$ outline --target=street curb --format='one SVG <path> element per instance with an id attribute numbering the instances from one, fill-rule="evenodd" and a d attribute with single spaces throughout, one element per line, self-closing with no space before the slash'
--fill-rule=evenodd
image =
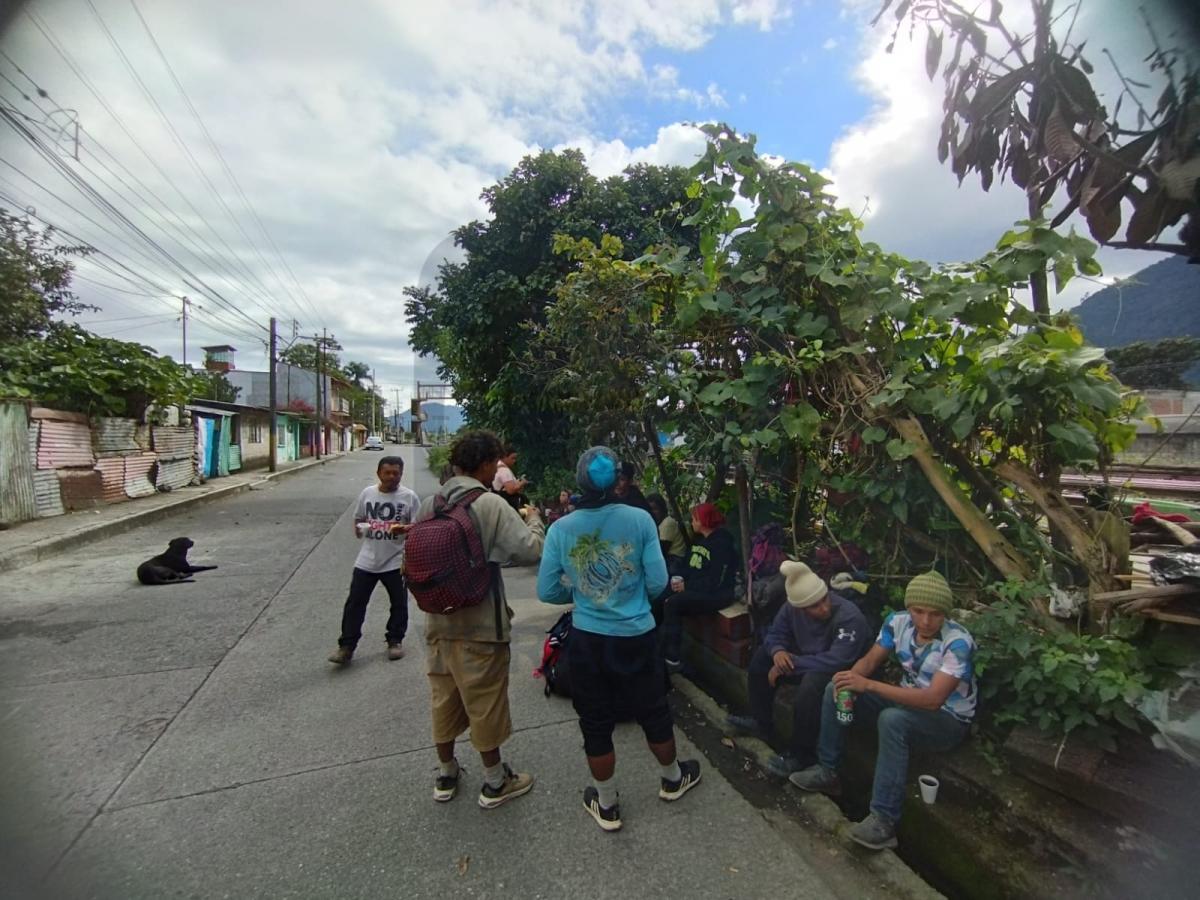
<path id="1" fill-rule="evenodd" d="M 846 835 L 851 824 L 833 801 L 821 794 L 804 794 L 801 801 L 805 812 L 816 826 L 854 853 L 855 861 L 890 888 L 896 896 L 916 900 L 934 900 L 945 897 L 917 875 L 893 850 L 864 851 Z M 685 676 L 672 675 L 672 685 L 681 692 L 694 708 L 707 718 L 712 726 L 725 733 L 725 711 L 716 700 Z M 759 766 L 765 770 L 767 761 L 774 751 L 768 744 L 755 738 L 737 737 L 736 747 L 751 756 Z M 780 789 L 803 793 L 783 782 Z M 768 821 L 777 824 L 772 814 L 767 816 Z"/>
<path id="2" fill-rule="evenodd" d="M 83 525 L 73 530 L 0 554 L 0 573 L 12 571 L 85 544 L 89 544 L 168 517 L 188 508 L 257 488 L 274 480 L 308 470 L 342 458 L 345 453 L 273 472 L 264 472 L 262 477 L 218 488 L 194 496 L 181 498 L 168 504 L 140 511 L 131 510 L 129 514 L 112 521 L 91 525 Z"/>

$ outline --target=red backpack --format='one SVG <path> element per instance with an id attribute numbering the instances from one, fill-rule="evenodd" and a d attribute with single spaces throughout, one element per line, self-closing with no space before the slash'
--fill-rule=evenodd
<path id="1" fill-rule="evenodd" d="M 469 513 L 469 508 L 485 491 L 480 488 L 466 492 L 457 502 L 447 503 L 442 494 L 435 497 L 431 517 L 414 524 L 405 541 L 405 566 L 407 585 L 421 610 L 428 613 L 449 614 L 459 609 L 477 605 L 488 596 L 493 584 L 492 570 L 488 563 L 479 533 Z"/>

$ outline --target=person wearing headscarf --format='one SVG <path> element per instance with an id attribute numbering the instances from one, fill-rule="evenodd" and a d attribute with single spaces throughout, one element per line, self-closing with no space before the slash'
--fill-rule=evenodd
<path id="1" fill-rule="evenodd" d="M 572 627 L 565 649 L 573 702 L 579 721 L 592 782 L 583 792 L 583 806 L 604 831 L 617 831 L 622 825 L 615 781 L 616 758 L 612 739 L 617 707 L 628 704 L 662 770 L 658 796 L 667 801 L 678 800 L 701 780 L 699 761 L 677 759 L 672 715 L 666 697 L 666 680 L 656 646 L 655 625 L 648 600 L 666 588 L 668 576 L 655 525 L 649 513 L 621 502 L 614 491 L 620 466 L 614 453 L 606 447 L 593 447 L 580 456 L 575 474 L 583 493 L 574 512 L 558 521 L 548 534 L 538 574 L 538 598 L 548 604 L 574 604 Z"/>
<path id="2" fill-rule="evenodd" d="M 714 503 L 702 503 L 692 510 L 692 530 L 700 538 L 692 547 L 687 568 L 682 577 L 682 583 L 673 582 L 672 592 L 664 601 L 663 652 L 668 671 L 677 671 L 682 667 L 681 652 L 683 617 L 715 612 L 731 604 L 735 598 L 735 579 L 741 562 L 732 535 L 724 526 L 726 520 Z"/>

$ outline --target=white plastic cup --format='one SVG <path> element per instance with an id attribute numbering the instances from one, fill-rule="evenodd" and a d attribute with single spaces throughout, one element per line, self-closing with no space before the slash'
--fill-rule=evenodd
<path id="1" fill-rule="evenodd" d="M 682 591 L 684 584 L 684 579 L 680 576 L 676 575 L 671 577 L 670 582 L 670 587 L 673 592 L 677 592 Z"/>
<path id="2" fill-rule="evenodd" d="M 935 777 L 930 775 L 920 775 L 918 779 L 922 800 L 928 805 L 934 805 L 940 784 L 939 780 Z"/>
<path id="3" fill-rule="evenodd" d="M 366 537 L 371 531 L 371 524 L 368 522 L 361 522 L 357 524 L 358 534 L 360 538 Z"/>

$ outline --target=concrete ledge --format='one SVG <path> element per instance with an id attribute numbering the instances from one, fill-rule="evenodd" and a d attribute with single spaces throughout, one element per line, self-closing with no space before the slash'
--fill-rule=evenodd
<path id="1" fill-rule="evenodd" d="M 341 458 L 341 454 L 319 460 L 307 460 L 272 473 L 257 470 L 226 485 L 218 484 L 201 492 L 164 501 L 158 496 L 153 498 L 160 501 L 139 509 L 138 505 L 150 499 L 135 499 L 101 508 L 100 512 L 120 510 L 116 517 L 99 521 L 87 519 L 97 511 L 78 511 L 50 519 L 41 519 L 19 525 L 0 533 L 0 538 L 19 534 L 22 527 L 51 522 L 61 526 L 58 533 L 6 549 L 0 548 L 0 572 L 11 571 L 61 553 L 168 517 L 189 508 L 260 487 L 273 481 Z"/>
<path id="2" fill-rule="evenodd" d="M 820 794 L 803 794 L 781 780 L 779 791 L 792 791 L 798 796 L 806 814 L 820 830 L 833 837 L 853 855 L 856 864 L 862 866 L 894 896 L 911 900 L 931 899 L 943 896 L 921 878 L 891 850 L 876 852 L 864 850 L 845 836 L 850 823 L 832 800 Z M 685 677 L 673 676 L 673 684 L 697 710 L 704 714 L 713 726 L 719 729 L 724 729 L 725 712 L 713 698 Z M 771 747 L 758 739 L 738 737 L 735 745 L 749 755 L 764 769 L 767 760 L 774 752 Z"/>
<path id="3" fill-rule="evenodd" d="M 1082 805 L 1011 770 L 998 747 L 988 752 L 984 739 L 974 737 L 951 754 L 912 755 L 903 817 L 898 830 L 900 844 L 896 856 L 946 895 L 977 898 L 1156 897 L 1190 896 L 1189 841 L 1196 828 L 1140 829 L 1133 815 L 1110 816 Z M 875 733 L 856 728 L 850 733 L 842 773 L 844 794 L 837 804 L 825 798 L 805 798 L 804 808 L 819 826 L 840 836 L 851 821 L 866 815 L 874 767 Z M 685 634 L 684 656 L 700 688 L 680 678 L 675 682 L 692 696 L 707 691 L 713 696 L 693 703 L 723 727 L 725 712 L 712 697 L 741 711 L 746 709 L 746 674 Z M 942 783 L 937 804 L 929 807 L 920 800 L 914 781 L 918 773 L 934 774 Z M 738 737 L 735 743 L 762 764 L 772 750 L 760 741 Z M 790 729 L 790 716 L 776 703 L 776 723 Z"/>

